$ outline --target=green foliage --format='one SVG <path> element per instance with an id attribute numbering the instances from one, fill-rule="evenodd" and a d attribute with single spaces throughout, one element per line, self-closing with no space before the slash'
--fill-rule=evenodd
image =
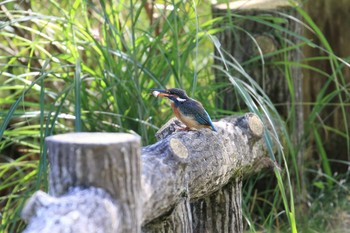
<path id="1" fill-rule="evenodd" d="M 227 28 L 234 30 L 244 30 L 231 20 L 232 14 L 214 19 L 210 19 L 210 4 L 206 2 L 184 1 L 172 1 L 153 6 L 145 1 L 86 1 L 74 0 L 19 3 L 10 0 L 0 3 L 0 38 L 2 42 L 0 53 L 0 187 L 1 230 L 5 232 L 18 232 L 24 225 L 18 216 L 25 200 L 37 189 L 47 190 L 47 160 L 44 139 L 48 135 L 77 131 L 99 131 L 136 133 L 140 135 L 145 145 L 155 142 L 154 133 L 171 115 L 165 102 L 149 96 L 149 88 L 172 87 L 182 87 L 202 102 L 213 118 L 234 113 L 228 110 L 214 107 L 215 93 L 220 87 L 232 85 L 245 104 L 246 109 L 259 115 L 271 129 L 264 136 L 272 161 L 281 165 L 282 169 L 274 168 L 275 180 L 268 180 L 264 191 L 257 192 L 256 185 L 261 178 L 272 176 L 268 172 L 247 181 L 244 190 L 244 213 L 250 230 L 254 232 L 263 229 L 286 230 L 297 233 L 297 226 L 301 229 L 295 203 L 298 192 L 305 191 L 302 180 L 310 176 L 312 202 L 321 202 L 318 196 L 335 189 L 348 190 L 332 172 L 331 165 L 332 161 L 324 148 L 321 135 L 322 130 L 335 132 L 347 141 L 347 151 L 350 156 L 350 144 L 345 104 L 349 99 L 349 90 L 342 73 L 343 67 L 349 67 L 348 63 L 336 56 L 322 33 L 302 9 L 297 8 L 306 23 L 296 22 L 320 36 L 321 46 L 281 26 L 289 16 L 272 17 L 268 16 L 262 17 L 235 15 L 238 20 L 248 19 L 299 39 L 302 43 L 295 45 L 288 45 L 274 52 L 254 57 L 240 64 L 222 48 L 215 34 Z M 311 103 L 311 110 L 306 120 L 302 144 L 308 146 L 315 141 L 318 158 L 303 168 L 298 167 L 297 156 L 302 146 L 294 145 L 290 137 L 295 121 L 295 105 L 294 84 L 290 74 L 291 67 L 315 71 L 328 80 L 325 86 L 318 95 L 315 103 Z M 271 65 L 284 70 L 291 96 L 292 110 L 287 122 L 283 121 L 261 87 L 246 73 L 244 66 L 248 64 Z M 333 100 L 338 98 L 345 130 L 335 129 L 318 120 L 320 115 Z M 288 61 L 286 53 L 307 46 L 323 50 L 326 56 L 306 59 L 297 63 Z M 311 60 L 316 61 L 329 61 L 333 72 L 329 74 L 306 63 Z M 215 84 L 213 70 L 224 74 L 225 82 Z M 281 59 L 269 64 L 264 59 L 278 55 Z M 230 19 L 226 27 L 218 28 L 216 23 Z M 335 89 L 329 93 L 330 84 L 335 84 Z M 319 162 L 322 171 L 314 172 Z M 214 48 L 221 56 L 212 56 Z M 233 73 L 239 74 L 240 80 Z"/>
<path id="2" fill-rule="evenodd" d="M 154 134 L 160 125 L 171 115 L 171 111 L 165 111 L 159 105 L 165 105 L 149 95 L 149 89 L 153 87 L 175 86 L 186 87 L 193 86 L 192 92 L 198 91 L 197 85 L 205 86 L 211 79 L 208 59 L 201 59 L 211 48 L 199 52 L 199 47 L 204 47 L 206 29 L 212 24 L 208 22 L 200 29 L 193 3 L 172 2 L 167 5 L 176 10 L 153 9 L 160 17 L 154 19 L 150 14 L 148 5 L 140 1 L 122 1 L 117 4 L 113 1 L 49 1 L 44 4 L 33 1 L 19 6 L 15 1 L 3 2 L 0 18 L 4 19 L 1 24 L 0 39 L 4 41 L 1 53 L 1 109 L 0 142 L 1 152 L 1 195 L 2 229 L 6 232 L 16 232 L 24 225 L 20 223 L 19 214 L 24 201 L 34 191 L 40 188 L 47 190 L 47 162 L 44 138 L 49 135 L 74 131 L 92 131 L 127 132 L 141 134 L 144 145 L 155 141 Z M 201 88 L 203 94 L 214 91 Z M 210 110 L 211 101 L 204 103 Z M 23 162 L 20 168 L 18 160 Z M 199 30 L 204 30 L 201 37 Z"/>

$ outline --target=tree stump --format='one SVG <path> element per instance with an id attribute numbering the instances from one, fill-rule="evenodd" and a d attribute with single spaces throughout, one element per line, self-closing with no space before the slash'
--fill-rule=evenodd
<path id="1" fill-rule="evenodd" d="M 38 223 L 32 220 L 24 233 L 39 232 L 45 232 L 52 233 L 52 227 L 55 226 L 54 232 L 102 232 L 141 232 L 141 179 L 140 154 L 140 137 L 128 134 L 98 133 L 71 133 L 48 137 L 47 141 L 50 166 L 49 181 L 49 196 L 40 191 L 31 198 L 23 211 L 23 217 L 28 220 L 32 218 L 42 220 Z"/>
<path id="2" fill-rule="evenodd" d="M 224 28 L 226 29 L 216 34 L 220 43 L 222 48 L 235 58 L 242 65 L 245 70 L 260 86 L 282 114 L 286 116 L 289 111 L 291 102 L 299 105 L 302 99 L 301 84 L 302 73 L 300 68 L 283 63 L 285 61 L 299 61 L 301 57 L 301 53 L 300 49 L 292 49 L 285 53 L 273 54 L 280 49 L 300 44 L 300 40 L 294 36 L 285 32 L 288 31 L 298 34 L 301 32 L 301 26 L 295 20 L 299 17 L 294 7 L 290 5 L 290 1 L 286 0 L 241 0 L 226 4 L 218 4 L 212 6 L 213 18 L 224 17 L 226 19 L 217 23 L 217 28 Z M 223 106 L 224 109 L 233 110 L 238 109 L 235 93 L 233 88 L 224 87 L 218 95 L 224 99 L 218 98 L 218 106 Z M 216 78 L 218 82 L 227 82 L 225 77 L 216 70 Z M 286 77 L 286 69 L 290 74 L 293 87 L 288 86 L 288 81 Z M 215 59 L 215 63 L 222 66 L 223 62 Z M 295 93 L 295 101 L 289 94 L 292 87 L 291 93 Z M 215 50 L 215 56 L 221 57 L 219 51 Z M 243 78 L 239 73 L 235 73 L 236 77 Z M 273 65 L 272 62 L 279 62 L 279 65 Z M 272 24 L 277 25 L 278 28 L 271 27 Z M 290 16 L 289 18 L 284 16 L 283 14 Z M 230 60 L 226 55 L 226 59 Z M 254 59 L 256 61 L 248 61 Z"/>

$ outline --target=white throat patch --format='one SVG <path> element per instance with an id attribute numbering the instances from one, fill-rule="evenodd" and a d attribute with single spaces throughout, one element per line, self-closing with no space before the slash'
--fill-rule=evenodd
<path id="1" fill-rule="evenodd" d="M 179 97 L 175 98 L 177 99 L 177 101 L 181 102 L 185 102 L 186 100 L 187 99 L 183 99 Z"/>

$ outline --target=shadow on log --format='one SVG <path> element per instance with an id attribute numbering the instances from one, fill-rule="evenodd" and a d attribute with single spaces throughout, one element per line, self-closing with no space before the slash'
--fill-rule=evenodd
<path id="1" fill-rule="evenodd" d="M 180 123 L 173 118 L 157 132 L 158 143 L 142 148 L 141 156 L 140 137 L 128 134 L 94 133 L 76 133 L 47 137 L 50 166 L 49 195 L 39 191 L 30 198 L 22 212 L 22 217 L 29 222 L 25 232 L 133 232 L 243 232 L 241 198 L 242 178 L 272 163 L 266 156 L 262 136 L 264 129 L 262 122 L 256 115 L 249 113 L 240 117 L 229 117 L 214 123 L 219 132 L 206 129 L 191 131 L 176 131 Z"/>

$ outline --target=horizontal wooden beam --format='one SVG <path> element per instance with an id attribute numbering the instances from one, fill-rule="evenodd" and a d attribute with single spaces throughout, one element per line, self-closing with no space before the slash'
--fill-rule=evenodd
<path id="1" fill-rule="evenodd" d="M 239 181 L 235 187 L 235 195 L 231 197 L 239 200 L 234 207 L 240 209 L 240 203 L 241 177 L 254 172 L 256 165 L 267 159 L 262 138 L 264 127 L 260 120 L 256 115 L 249 113 L 239 117 L 229 117 L 214 123 L 219 132 L 206 129 L 191 131 L 179 131 L 180 123 L 173 119 L 168 122 L 157 134 L 159 141 L 155 144 L 144 147 L 140 155 L 140 137 L 128 134 L 96 133 L 77 133 L 53 136 L 47 139 L 50 167 L 49 195 L 39 191 L 30 198 L 22 212 L 23 219 L 30 221 L 25 233 L 38 232 L 50 232 L 52 225 L 57 229 L 70 229 L 76 232 L 83 232 L 87 229 L 98 229 L 102 232 L 140 232 L 142 227 L 144 232 L 154 232 L 160 221 L 175 212 L 179 213 L 169 226 L 182 232 L 196 228 L 193 224 L 197 218 L 191 211 L 190 202 L 196 202 L 213 194 L 221 189 L 233 179 Z M 236 217 L 235 222 L 239 222 L 242 227 L 241 213 L 226 218 Z M 231 200 L 226 206 L 232 208 Z"/>

